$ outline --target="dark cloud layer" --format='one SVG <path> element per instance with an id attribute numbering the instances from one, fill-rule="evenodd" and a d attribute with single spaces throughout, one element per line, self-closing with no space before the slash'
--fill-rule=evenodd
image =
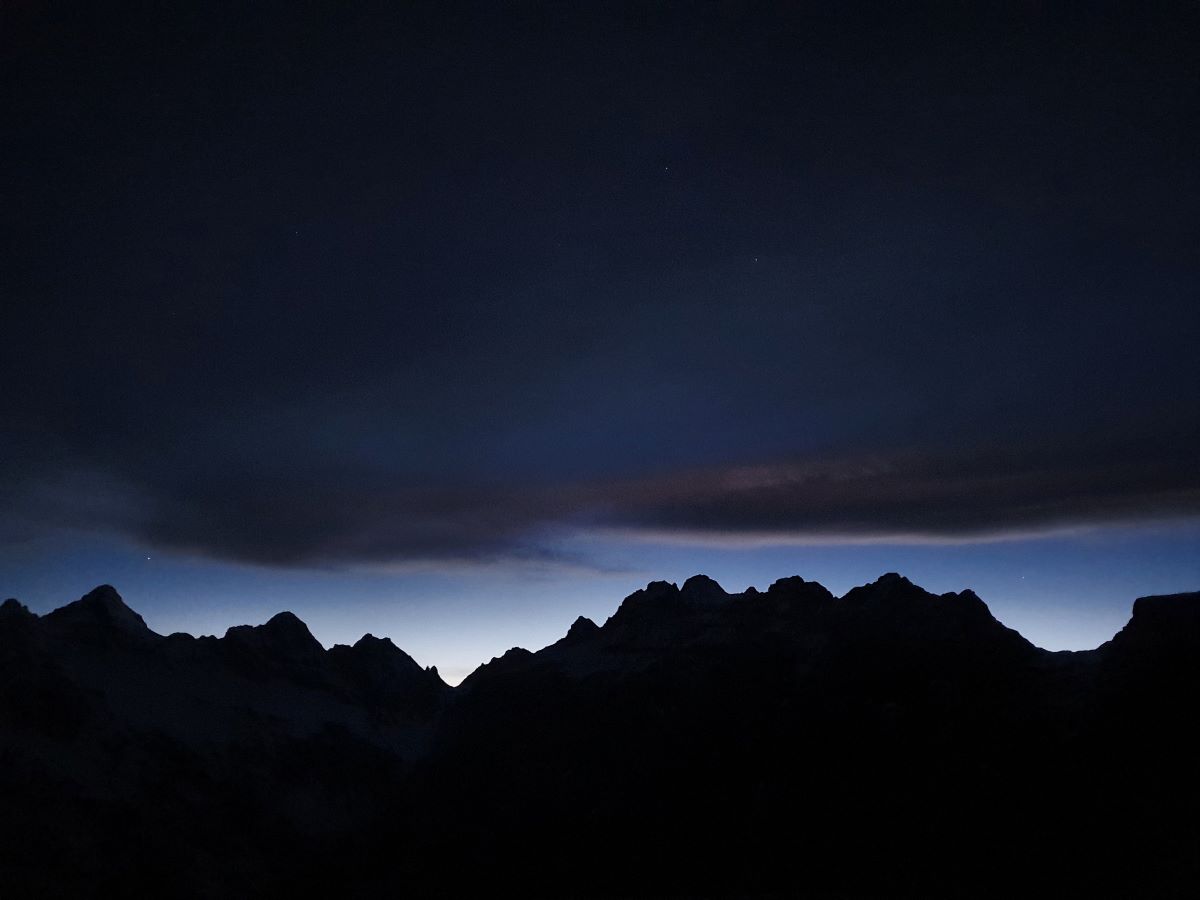
<path id="1" fill-rule="evenodd" d="M 1200 472 L 1189 444 L 1143 456 L 1139 447 L 1093 449 L 1085 458 L 1055 450 L 949 454 L 915 451 L 685 470 L 642 478 L 518 486 L 402 486 L 366 472 L 329 472 L 307 479 L 265 478 L 197 483 L 120 510 L 103 503 L 114 491 L 74 481 L 68 498 L 45 491 L 38 498 L 62 525 L 64 502 L 91 516 L 109 514 L 104 523 L 150 545 L 268 565 L 333 565 L 514 560 L 581 562 L 556 547 L 565 536 L 620 534 L 637 540 L 700 541 L 726 546 L 760 542 L 863 541 L 971 541 L 1071 528 L 1200 515 Z"/>
<path id="2" fill-rule="evenodd" d="M 1200 360 L 1197 9 L 1192 5 L 1077 10 L 832 7 L 612 5 L 591 9 L 408 4 L 385 10 L 270 4 L 220 15 L 174 10 L 6 10 L 3 156 L 0 469 L 6 541 L 46 528 L 86 527 L 211 556 L 283 565 L 546 556 L 561 535 L 597 528 L 692 539 L 969 538 L 1050 527 L 1197 513 Z"/>
<path id="3" fill-rule="evenodd" d="M 651 485 L 624 510 L 633 523 L 682 538 L 711 536 L 714 540 L 763 539 L 926 539 L 944 541 L 982 539 L 1062 527 L 1091 526 L 1126 521 L 1200 514 L 1200 480 L 1190 451 L 1171 450 L 1155 457 L 1123 458 L 1117 454 L 1059 457 L 1022 451 L 958 456 L 925 452 L 795 464 L 752 466 L 698 473 Z"/>

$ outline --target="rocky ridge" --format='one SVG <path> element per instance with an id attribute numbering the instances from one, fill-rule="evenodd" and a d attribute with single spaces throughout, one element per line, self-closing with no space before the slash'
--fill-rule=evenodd
<path id="1" fill-rule="evenodd" d="M 1047 653 L 999 622 L 973 591 L 934 595 L 893 572 L 840 597 L 797 576 L 733 595 L 704 575 L 636 590 L 603 625 L 579 617 L 562 639 L 535 652 L 515 647 L 452 688 L 389 641 L 372 636 L 326 650 L 294 614 L 282 612 L 260 626 L 232 626 L 222 638 L 155 634 L 109 585 L 40 618 L 14 599 L 0 604 L 0 785 L 10 814 L 0 826 L 0 869 L 11 896 L 147 891 L 182 896 L 305 894 L 318 886 L 353 897 L 386 890 L 399 870 L 411 896 L 492 889 L 534 895 L 622 896 L 959 896 L 967 878 L 975 895 L 1012 895 L 1036 877 L 1059 893 L 1171 895 L 1194 877 L 1200 832 L 1189 812 L 1200 800 L 1190 737 L 1200 686 L 1200 593 L 1138 599 L 1127 626 L 1099 649 L 1077 653 Z M 1088 874 L 1097 853 L 1109 866 Z M 1052 795 L 1056 814 L 1037 812 Z"/>

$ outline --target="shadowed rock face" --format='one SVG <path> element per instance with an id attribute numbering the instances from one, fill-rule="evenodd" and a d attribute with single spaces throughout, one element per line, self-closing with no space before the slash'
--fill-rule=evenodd
<path id="1" fill-rule="evenodd" d="M 26 607 L 14 598 L 8 598 L 0 606 L 0 622 L 5 622 L 32 621 L 37 617 Z"/>
<path id="2" fill-rule="evenodd" d="M 185 896 L 372 895 L 442 896 L 480 893 L 562 896 L 937 896 L 994 895 L 1178 896 L 1197 878 L 1199 790 L 1191 734 L 1200 691 L 1200 593 L 1138 599 L 1128 626 L 1100 649 L 1083 653 L 1042 652 L 996 620 L 974 592 L 933 595 L 894 573 L 839 597 L 797 576 L 734 595 L 703 575 L 677 585 L 658 581 L 629 596 L 603 626 L 580 617 L 560 641 L 535 653 L 515 647 L 452 689 L 384 637 L 325 650 L 296 616 L 283 612 L 261 626 L 233 626 L 222 639 L 155 635 L 108 585 L 42 618 L 11 599 L 0 605 L 0 877 L 6 896 L 152 894 Z"/>
<path id="3" fill-rule="evenodd" d="M 76 601 L 50 613 L 45 618 L 46 623 L 63 632 L 72 633 L 83 640 L 118 640 L 144 642 L 155 637 L 139 614 L 130 609 L 112 586 L 103 584 Z"/>
<path id="4" fill-rule="evenodd" d="M 1131 620 L 1114 638 L 1108 646 L 1116 653 L 1131 653 L 1146 652 L 1154 648 L 1165 650 L 1177 647 L 1181 649 L 1191 646 L 1196 634 L 1200 632 L 1200 592 L 1173 595 L 1141 597 L 1135 601 Z"/>
<path id="5" fill-rule="evenodd" d="M 228 629 L 225 636 L 226 643 L 247 647 L 251 652 L 284 660 L 301 663 L 316 663 L 323 655 L 324 649 L 311 634 L 305 624 L 291 612 L 283 612 L 276 615 L 262 626 L 239 626 Z"/>

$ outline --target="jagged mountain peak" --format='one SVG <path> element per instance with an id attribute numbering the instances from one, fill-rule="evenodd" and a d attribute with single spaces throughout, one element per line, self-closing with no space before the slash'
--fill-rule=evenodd
<path id="1" fill-rule="evenodd" d="M 36 614 L 32 613 L 27 607 L 15 598 L 8 598 L 0 606 L 0 619 L 12 619 L 31 620 L 37 618 Z"/>
<path id="2" fill-rule="evenodd" d="M 693 603 L 716 603 L 726 600 L 730 596 L 718 582 L 704 574 L 697 574 L 687 579 L 680 590 L 680 595 L 685 601 Z"/>
<path id="3" fill-rule="evenodd" d="M 888 572 L 878 577 L 875 581 L 853 588 L 842 599 L 852 599 L 875 598 L 884 600 L 899 597 L 929 597 L 936 596 L 916 585 L 906 577 L 894 572 Z"/>
<path id="4" fill-rule="evenodd" d="M 365 634 L 351 646 L 335 645 L 326 653 L 334 668 L 340 671 L 372 697 L 400 698 L 405 705 L 414 702 L 427 708 L 437 695 L 448 688 L 434 669 L 424 669 L 411 657 L 388 638 Z"/>
<path id="5" fill-rule="evenodd" d="M 243 635 L 252 633 L 294 636 L 311 636 L 306 624 L 293 613 L 284 611 L 274 615 L 264 623 L 260 625 L 243 625 L 233 626 L 227 629 L 226 637 Z"/>
<path id="6" fill-rule="evenodd" d="M 783 577 L 778 579 L 769 585 L 767 592 L 771 593 L 775 592 L 786 591 L 809 584 L 804 578 L 798 575 Z"/>
<path id="7" fill-rule="evenodd" d="M 887 573 L 872 583 L 854 588 L 837 602 L 838 611 L 847 621 L 851 634 L 887 641 L 897 646 L 906 645 L 914 647 L 936 643 L 949 647 L 997 650 L 1023 655 L 1034 653 L 1035 647 L 1019 634 L 996 620 L 985 602 L 971 590 L 934 594 L 896 573 Z"/>
<path id="8" fill-rule="evenodd" d="M 336 648 L 341 652 L 345 653 L 351 658 L 362 661 L 376 672 L 404 673 L 409 675 L 420 674 L 425 672 L 410 656 L 387 637 L 377 637 L 369 633 L 364 635 L 349 648 L 342 647 Z"/>
<path id="9" fill-rule="evenodd" d="M 890 572 L 882 575 L 874 581 L 851 589 L 841 599 L 842 605 L 849 606 L 903 603 L 907 601 L 921 603 L 935 600 L 938 596 L 915 584 L 907 578 L 895 572 Z"/>
<path id="10" fill-rule="evenodd" d="M 591 619 L 584 616 L 579 616 L 572 624 L 567 633 L 567 637 L 584 637 L 595 633 L 600 630 L 598 625 Z"/>
<path id="11" fill-rule="evenodd" d="M 589 618 L 580 615 L 572 624 L 565 635 L 551 646 L 557 648 L 571 648 L 579 644 L 583 644 L 591 641 L 602 633 L 602 628 Z"/>
<path id="12" fill-rule="evenodd" d="M 620 860 L 626 834 L 659 837 L 690 829 L 671 849 L 676 860 L 700 846 L 720 860 L 728 821 L 764 822 L 755 840 L 772 836 L 779 784 L 791 809 L 816 809 L 813 828 L 785 835 L 760 859 L 781 859 L 814 838 L 820 842 L 810 867 L 844 844 L 836 836 L 871 823 L 886 795 L 885 822 L 870 834 L 874 847 L 905 838 L 891 865 L 918 859 L 952 815 L 963 843 L 942 856 L 952 860 L 982 843 L 972 829 L 1018 835 L 1031 819 L 1028 810 L 1084 762 L 1071 794 L 1031 847 L 1081 832 L 1077 860 L 1094 859 L 1094 837 L 1112 827 L 1108 800 L 1095 787 L 1104 772 L 1132 772 L 1122 800 L 1149 798 L 1130 836 L 1163 819 L 1164 797 L 1178 796 L 1181 821 L 1195 808 L 1187 715 L 1200 685 L 1200 593 L 1138 599 L 1130 623 L 1108 651 L 1042 655 L 994 620 L 974 591 L 933 595 L 899 576 L 880 578 L 837 601 L 820 585 L 795 576 L 711 606 L 686 599 L 715 589 L 711 579 L 653 583 L 633 596 L 643 604 L 625 624 L 609 629 L 579 616 L 561 642 L 536 654 L 514 647 L 451 690 L 432 668 L 422 670 L 389 639 L 368 634 L 307 661 L 284 652 L 290 647 L 320 653 L 304 622 L 285 612 L 260 625 L 230 629 L 225 639 L 175 636 L 144 645 L 93 642 L 94 629 L 48 627 L 13 600 L 0 608 L 0 735 L 25 741 L 13 759 L 23 766 L 4 785 L 22 801 L 14 822 L 35 821 L 50 797 L 55 823 L 80 822 L 85 837 L 122 827 L 134 802 L 179 816 L 153 819 L 133 839 L 152 846 L 160 829 L 189 851 L 200 823 L 206 841 L 230 835 L 229 854 L 241 852 L 243 809 L 237 797 L 254 795 L 258 822 L 283 823 L 263 871 L 292 873 L 295 847 L 330 822 L 348 821 L 355 830 L 330 832 L 334 847 L 378 847 L 380 874 L 363 895 L 391 884 L 396 847 L 432 886 L 463 861 L 490 866 L 497 846 L 519 866 L 528 848 L 561 836 L 560 855 L 580 843 L 564 814 L 581 797 Z M 58 622 L 121 610 L 103 590 L 63 609 Z M 57 766 L 77 753 L 79 782 L 28 777 L 50 769 L 38 756 Z M 828 870 L 838 889 L 859 855 L 853 846 Z M 429 833 L 446 849 L 433 864 L 424 860 Z M 1097 799 L 1063 829 L 1062 818 L 1092 796 Z M 655 885 L 676 885 L 680 869 L 671 865 Z M 787 862 L 781 885 L 794 889 L 795 866 Z M 762 796 L 756 813 L 746 815 L 746 797 Z M 47 844 L 45 859 L 57 860 L 62 847 Z M 743 884 L 740 867 L 722 886 Z M 463 822 L 480 829 L 463 843 Z M 121 805 L 95 802 L 109 790 Z M 869 778 L 859 797 L 845 789 Z M 672 802 L 646 803 L 647 791 Z"/>
<path id="13" fill-rule="evenodd" d="M 97 587 L 76 601 L 53 611 L 45 616 L 45 621 L 55 626 L 62 626 L 73 629 L 93 629 L 122 635 L 142 640 L 155 637 L 141 616 L 125 604 L 119 593 L 110 585 L 105 584 Z"/>
<path id="14" fill-rule="evenodd" d="M 534 659 L 535 654 L 525 648 L 513 647 L 506 651 L 500 657 L 494 657 L 489 661 L 480 665 L 461 682 L 460 689 L 467 689 L 495 677 L 524 669 L 529 662 Z"/>
<path id="15" fill-rule="evenodd" d="M 356 649 L 361 648 L 365 649 L 386 648 L 391 648 L 400 649 L 387 637 L 377 637 L 370 633 L 366 633 L 352 646 Z"/>
<path id="16" fill-rule="evenodd" d="M 652 581 L 644 588 L 640 589 L 625 597 L 615 612 L 605 623 L 606 628 L 610 624 L 619 626 L 632 619 L 638 619 L 645 615 L 657 615 L 661 609 L 675 606 L 681 595 L 678 585 L 672 582 L 660 581 Z"/>
<path id="17" fill-rule="evenodd" d="M 991 617 L 990 610 L 977 594 L 968 588 L 960 592 L 935 594 L 918 585 L 899 573 L 891 572 L 882 575 L 873 582 L 852 589 L 841 600 L 847 606 L 885 606 L 898 610 L 911 610 L 915 612 L 925 612 L 932 609 L 952 608 L 958 610 L 968 610 Z"/>
<path id="18" fill-rule="evenodd" d="M 674 597 L 678 595 L 680 590 L 676 583 L 662 580 L 649 582 L 645 588 L 635 592 L 635 595 L 643 595 L 648 598 L 661 598 Z"/>
<path id="19" fill-rule="evenodd" d="M 778 579 L 770 585 L 766 593 L 768 598 L 775 601 L 782 600 L 788 601 L 805 600 L 819 603 L 832 603 L 835 599 L 832 593 L 817 581 L 807 581 L 798 575 Z"/>
<path id="20" fill-rule="evenodd" d="M 274 655 L 296 660 L 314 660 L 324 654 L 324 649 L 311 633 L 306 624 L 291 612 L 285 611 L 277 614 L 262 625 L 255 626 L 245 625 L 232 627 L 227 630 L 223 640 L 230 645 L 256 649 Z"/>
<path id="21" fill-rule="evenodd" d="M 520 647 L 513 647 L 506 651 L 499 657 L 493 658 L 492 662 L 502 662 L 526 659 L 533 655 L 531 651 Z"/>

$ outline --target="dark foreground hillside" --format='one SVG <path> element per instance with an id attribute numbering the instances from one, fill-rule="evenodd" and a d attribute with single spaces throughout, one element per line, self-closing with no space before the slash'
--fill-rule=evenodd
<path id="1" fill-rule="evenodd" d="M 385 639 L 324 650 L 291 613 L 214 638 L 155 635 L 109 586 L 40 618 L 10 599 L 0 609 L 0 896 L 13 897 L 397 896 L 760 897 L 1193 896 L 1200 877 L 1200 744 L 1195 736 L 1200 683 L 1200 593 L 1139 599 L 1129 624 L 1105 646 L 1083 653 L 1046 653 L 996 621 L 973 592 L 933 596 L 894 574 L 839 597 L 798 577 L 732 596 L 701 575 L 678 587 L 660 581 L 630 596 L 603 627 L 581 618 L 561 641 L 536 653 L 513 649 L 452 689 Z"/>

